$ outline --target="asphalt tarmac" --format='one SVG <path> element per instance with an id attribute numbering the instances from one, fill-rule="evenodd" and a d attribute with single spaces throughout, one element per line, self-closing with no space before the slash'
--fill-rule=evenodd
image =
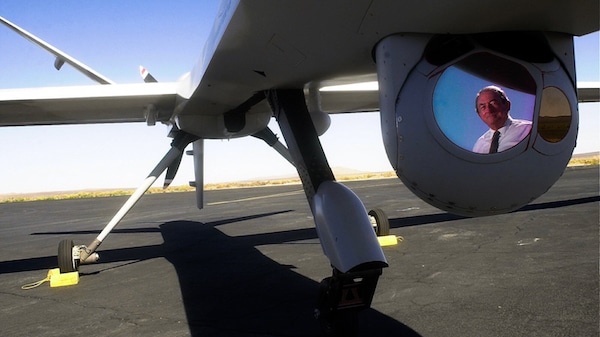
<path id="1" fill-rule="evenodd" d="M 44 278 L 48 270 L 56 267 L 58 241 L 69 237 L 77 244 L 89 244 L 124 202 L 124 197 L 0 204 L 0 336 L 319 336 L 319 325 L 313 317 L 319 281 L 331 274 L 327 259 L 323 256 L 306 201 L 300 185 L 206 191 L 206 208 L 197 211 L 193 193 L 146 195 L 99 248 L 101 262 L 80 267 L 80 284 L 52 289 L 47 282 L 31 290 L 21 290 L 21 286 Z M 383 271 L 371 308 L 360 313 L 360 336 L 458 337 L 505 336 L 599 336 L 599 166 L 567 169 L 562 178 L 542 197 L 520 210 L 509 214 L 480 218 L 464 218 L 439 211 L 416 198 L 396 179 L 358 181 L 345 183 L 361 197 L 367 208 L 380 207 L 390 218 L 392 233 L 405 238 L 399 245 L 383 248 L 390 266 Z"/>

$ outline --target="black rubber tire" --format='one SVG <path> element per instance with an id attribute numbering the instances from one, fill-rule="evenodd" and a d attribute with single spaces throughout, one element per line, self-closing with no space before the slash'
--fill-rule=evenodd
<path id="1" fill-rule="evenodd" d="M 368 213 L 369 215 L 375 218 L 376 224 L 375 230 L 378 237 L 379 236 L 386 236 L 390 234 L 390 227 L 388 218 L 384 211 L 378 208 L 377 208 L 370 210 Z"/>
<path id="2" fill-rule="evenodd" d="M 61 273 L 65 273 L 72 272 L 76 271 L 73 260 L 72 251 L 74 245 L 72 240 L 65 239 L 65 240 L 60 241 L 58 248 L 58 265 Z"/>

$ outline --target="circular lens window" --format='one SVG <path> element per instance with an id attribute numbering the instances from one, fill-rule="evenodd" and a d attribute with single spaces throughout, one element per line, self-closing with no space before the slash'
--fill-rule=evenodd
<path id="1" fill-rule="evenodd" d="M 493 153 L 505 151 L 525 139 L 530 133 L 535 103 L 535 82 L 527 70 L 518 64 L 491 54 L 481 53 L 469 57 L 444 70 L 439 79 L 434 90 L 433 101 L 434 117 L 439 128 L 448 139 L 461 148 L 478 153 Z M 494 137 L 495 131 L 499 131 L 498 136 Z"/>

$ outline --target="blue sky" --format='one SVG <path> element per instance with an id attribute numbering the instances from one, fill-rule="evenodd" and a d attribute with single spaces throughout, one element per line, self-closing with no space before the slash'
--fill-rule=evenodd
<path id="1" fill-rule="evenodd" d="M 59 2 L 41 1 L 1 0 L 0 15 L 29 31 L 86 64 L 117 83 L 139 83 L 138 65 L 144 65 L 160 81 L 174 81 L 192 68 L 200 56 L 218 8 L 218 1 L 63 1 Z M 0 150 L 4 165 L 0 165 L 0 194 L 102 188 L 137 187 L 169 148 L 168 129 L 161 124 L 150 128 L 144 124 L 101 125 L 14 127 L 0 129 Z M 332 127 L 321 139 L 331 166 L 367 171 L 389 171 L 391 167 L 386 158 L 381 139 L 378 113 L 332 116 Z M 0 30 L 0 88 L 13 88 L 95 84 L 66 64 L 58 73 L 53 67 L 54 57 L 3 26 Z M 261 141 L 249 137 L 226 141 L 214 140 L 206 142 L 205 176 L 207 183 L 295 175 L 295 169 Z M 600 81 L 598 33 L 575 40 L 579 81 Z M 598 151 L 599 147 L 600 104 L 581 104 L 580 140 L 576 152 Z M 184 158 L 174 185 L 183 185 L 193 178 L 192 158 Z M 275 123 L 271 123 L 272 128 L 279 133 Z"/>

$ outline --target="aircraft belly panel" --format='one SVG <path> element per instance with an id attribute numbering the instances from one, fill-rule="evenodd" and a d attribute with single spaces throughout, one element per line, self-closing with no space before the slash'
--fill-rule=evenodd
<path id="1" fill-rule="evenodd" d="M 350 6 L 347 1 L 239 1 L 237 8 L 231 8 L 227 28 L 219 32 L 221 38 L 215 45 L 212 55 L 204 55 L 203 61 L 191 77 L 200 80 L 188 104 L 181 113 L 192 114 L 222 113 L 241 103 L 257 91 L 275 88 L 300 88 L 311 82 L 327 81 L 335 85 L 333 79 L 344 76 L 346 80 L 375 73 L 375 63 L 372 56 L 373 47 L 383 38 L 397 32 L 446 33 L 466 33 L 521 30 L 556 31 L 579 35 L 598 30 L 597 9 L 599 4 L 594 0 L 585 0 L 585 4 L 568 1 L 561 1 L 550 6 L 544 1 L 527 2 L 527 6 L 521 1 L 514 0 L 499 7 L 495 1 L 443 1 L 435 0 L 415 2 L 395 1 L 353 1 Z M 500 13 L 492 16 L 480 13 Z"/>

